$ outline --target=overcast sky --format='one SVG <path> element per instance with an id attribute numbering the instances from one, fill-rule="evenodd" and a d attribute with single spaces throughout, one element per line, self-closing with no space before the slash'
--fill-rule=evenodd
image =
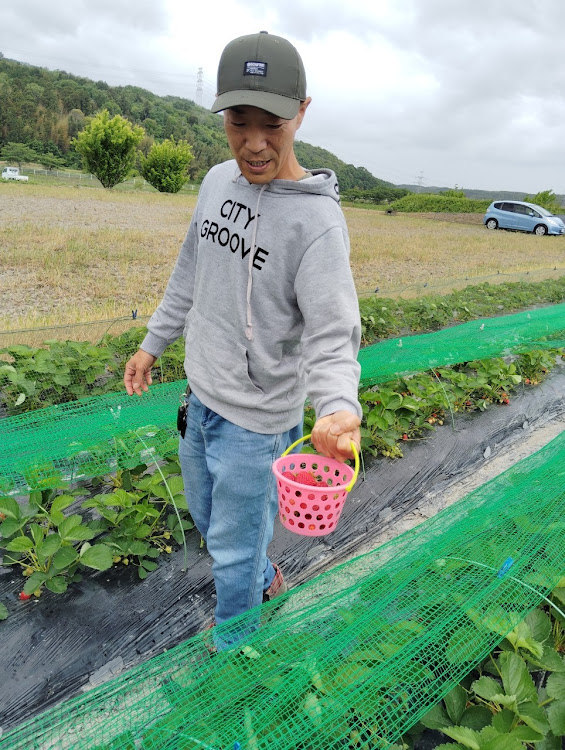
<path id="1" fill-rule="evenodd" d="M 262 3 L 221 0 L 0 0 L 0 50 L 8 57 L 118 85 L 135 84 L 161 95 L 171 94 L 197 100 L 197 69 L 203 68 L 203 105 L 209 107 L 214 97 L 217 65 L 222 49 L 233 37 L 264 30 L 287 37 L 300 51 L 307 71 L 308 93 L 313 100 L 298 137 L 391 182 L 529 192 L 549 189 L 565 194 L 565 0 L 358 0 L 350 4 L 340 0 L 266 0 Z"/>

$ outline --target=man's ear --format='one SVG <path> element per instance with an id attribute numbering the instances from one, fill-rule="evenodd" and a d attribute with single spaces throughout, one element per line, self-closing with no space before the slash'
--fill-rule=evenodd
<path id="1" fill-rule="evenodd" d="M 297 130 L 301 124 L 307 109 L 311 101 L 311 97 L 309 97 L 301 103 L 297 116 Z"/>

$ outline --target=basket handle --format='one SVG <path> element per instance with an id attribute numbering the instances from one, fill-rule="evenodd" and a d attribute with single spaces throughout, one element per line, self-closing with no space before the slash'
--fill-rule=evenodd
<path id="1" fill-rule="evenodd" d="M 352 479 L 346 488 L 347 492 L 350 492 L 354 485 L 358 477 L 359 470 L 360 466 L 359 459 L 359 455 L 355 443 L 351 440 L 351 445 L 354 456 L 354 473 Z M 307 440 L 311 437 L 311 433 L 300 438 L 293 443 L 282 453 L 281 457 L 288 455 L 290 451 L 300 443 Z"/>

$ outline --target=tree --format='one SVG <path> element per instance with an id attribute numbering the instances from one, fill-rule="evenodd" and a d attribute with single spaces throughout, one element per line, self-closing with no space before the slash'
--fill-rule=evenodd
<path id="1" fill-rule="evenodd" d="M 563 213 L 563 207 L 560 203 L 558 198 L 552 190 L 539 191 L 535 196 L 526 196 L 524 199 L 525 202 L 529 202 L 543 207 L 555 214 Z"/>
<path id="2" fill-rule="evenodd" d="M 105 188 L 111 188 L 118 184 L 126 179 L 133 166 L 135 159 L 136 148 L 144 136 L 144 130 L 139 126 L 135 126 L 119 114 L 111 118 L 108 110 L 103 110 L 94 117 L 89 119 L 88 123 L 72 142 L 76 150 L 82 155 L 84 163 L 86 169 L 97 177 Z"/>
<path id="3" fill-rule="evenodd" d="M 26 162 L 27 163 L 37 161 L 38 155 L 32 148 L 23 143 L 8 142 L 3 148 L 1 153 L 2 159 L 8 162 L 15 162 L 21 170 L 22 163 Z"/>
<path id="4" fill-rule="evenodd" d="M 161 192 L 175 193 L 179 191 L 187 180 L 188 174 L 188 167 L 193 157 L 192 149 L 186 141 L 175 142 L 174 138 L 164 140 L 161 144 L 154 143 L 146 156 L 141 156 L 141 174 L 151 185 Z"/>
<path id="5" fill-rule="evenodd" d="M 59 169 L 64 168 L 64 160 L 49 152 L 45 153 L 37 156 L 37 160 L 46 170 Z"/>

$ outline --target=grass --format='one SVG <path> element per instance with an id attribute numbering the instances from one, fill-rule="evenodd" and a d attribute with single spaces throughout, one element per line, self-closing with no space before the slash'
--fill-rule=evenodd
<path id="1" fill-rule="evenodd" d="M 0 183 L 3 222 L 0 231 L 0 271 L 3 282 L 0 331 L 76 323 L 131 315 L 133 309 L 141 316 L 150 315 L 161 298 L 196 204 L 196 195 L 188 191 L 175 195 L 133 190 L 110 190 L 81 185 L 55 185 L 32 181 L 26 184 Z M 351 238 L 351 262 L 358 293 L 372 292 L 378 286 L 383 295 L 421 296 L 428 289 L 449 291 L 487 278 L 494 281 L 549 278 L 565 274 L 565 244 L 563 238 L 541 237 L 505 232 L 490 232 L 477 223 L 457 223 L 411 215 L 388 215 L 364 208 L 344 207 Z"/>
<path id="2" fill-rule="evenodd" d="M 563 275 L 565 268 L 565 243 L 563 237 L 541 237 L 515 232 L 490 232 L 472 216 L 465 222 L 456 222 L 414 215 L 398 214 L 392 216 L 361 208 L 345 207 L 344 211 L 350 231 L 352 250 L 352 264 L 358 293 L 372 292 L 377 285 L 381 294 L 392 297 L 402 292 L 406 296 L 421 296 L 428 288 L 447 292 L 483 280 L 493 281 L 550 278 Z"/>

